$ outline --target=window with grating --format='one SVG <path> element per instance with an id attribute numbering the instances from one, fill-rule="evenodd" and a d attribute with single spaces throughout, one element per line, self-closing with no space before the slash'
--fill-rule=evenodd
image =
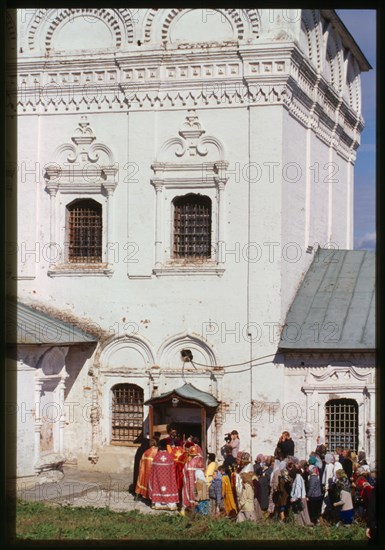
<path id="1" fill-rule="evenodd" d="M 328 451 L 335 451 L 336 447 L 346 448 L 357 453 L 358 445 L 358 407 L 357 402 L 351 399 L 329 400 L 325 406 L 325 438 Z"/>
<path id="2" fill-rule="evenodd" d="M 102 263 L 102 206 L 98 203 L 90 199 L 81 199 L 76 201 L 67 207 L 68 213 L 69 261 L 76 263 Z"/>
<path id="3" fill-rule="evenodd" d="M 118 445 L 124 445 L 139 442 L 143 427 L 143 401 L 144 403 L 143 389 L 138 386 L 131 384 L 117 384 L 112 389 L 112 443 Z"/>
<path id="4" fill-rule="evenodd" d="M 191 194 L 180 197 L 174 198 L 174 223 L 173 246 L 173 258 L 196 259 L 207 259 L 211 257 L 211 199 L 206 196 Z"/>

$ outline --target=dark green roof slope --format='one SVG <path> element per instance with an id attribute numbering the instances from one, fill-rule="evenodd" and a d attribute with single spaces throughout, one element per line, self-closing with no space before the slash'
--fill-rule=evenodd
<path id="1" fill-rule="evenodd" d="M 371 350 L 375 349 L 375 252 L 363 250 L 335 250 L 319 249 L 296 295 L 287 315 L 286 323 L 282 331 L 279 348 L 283 350 L 307 349 Z"/>
<path id="2" fill-rule="evenodd" d="M 182 398 L 196 401 L 208 407 L 217 407 L 219 403 L 214 396 L 209 393 L 200 390 L 191 384 L 186 382 L 183 386 L 147 400 L 144 404 L 152 404 L 164 399 L 171 395 L 175 394 Z"/>

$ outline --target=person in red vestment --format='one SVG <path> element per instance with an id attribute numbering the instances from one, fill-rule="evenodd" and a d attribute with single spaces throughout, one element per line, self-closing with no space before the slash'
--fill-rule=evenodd
<path id="1" fill-rule="evenodd" d="M 187 450 L 188 455 L 186 463 L 183 469 L 183 480 L 182 501 L 183 509 L 194 509 L 196 505 L 195 498 L 195 472 L 199 469 L 203 469 L 205 465 L 202 454 L 202 450 L 199 445 L 194 445 Z"/>
<path id="2" fill-rule="evenodd" d="M 154 438 L 149 440 L 150 447 L 142 456 L 139 466 L 139 472 L 135 492 L 137 495 L 141 495 L 144 499 L 149 499 L 148 492 L 148 486 L 153 460 L 155 456 L 158 452 L 157 442 Z"/>
<path id="3" fill-rule="evenodd" d="M 185 464 L 187 460 L 188 455 L 187 451 L 185 451 L 183 447 L 177 446 L 170 449 L 168 445 L 167 447 L 168 451 L 173 458 L 175 463 L 176 469 L 177 486 L 178 486 L 179 501 L 183 500 L 182 499 L 183 477 L 183 469 Z"/>
<path id="4" fill-rule="evenodd" d="M 152 507 L 156 509 L 162 509 L 177 510 L 177 504 L 179 501 L 175 463 L 173 458 L 167 451 L 166 439 L 162 439 L 159 444 L 160 449 L 153 459 L 148 488 L 148 495 L 152 502 Z"/>
<path id="5" fill-rule="evenodd" d="M 180 446 L 183 444 L 182 439 L 178 437 L 177 432 L 176 426 L 173 424 L 169 424 L 167 427 L 168 436 L 165 440 L 167 445 L 171 447 Z"/>

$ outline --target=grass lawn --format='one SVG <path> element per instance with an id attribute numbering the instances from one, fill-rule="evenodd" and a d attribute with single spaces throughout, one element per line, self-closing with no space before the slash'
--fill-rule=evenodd
<path id="1" fill-rule="evenodd" d="M 291 521 L 283 525 L 270 520 L 262 524 L 247 522 L 237 524 L 225 518 L 218 519 L 194 515 L 186 516 L 163 514 L 141 514 L 136 511 L 121 513 L 114 512 L 108 509 L 84 508 L 67 506 L 63 507 L 38 503 L 27 502 L 19 500 L 16 507 L 16 541 L 65 540 L 112 540 L 166 540 L 170 541 L 193 540 L 253 540 L 276 541 L 280 540 L 291 541 L 366 541 L 364 525 L 355 524 L 348 528 L 325 525 L 308 528 L 299 526 Z"/>

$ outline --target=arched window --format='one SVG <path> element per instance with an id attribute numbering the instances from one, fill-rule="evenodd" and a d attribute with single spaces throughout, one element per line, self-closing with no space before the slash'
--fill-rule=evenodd
<path id="1" fill-rule="evenodd" d="M 102 206 L 97 202 L 91 199 L 78 199 L 67 206 L 68 244 L 68 258 L 69 262 L 78 263 L 102 263 Z"/>
<path id="2" fill-rule="evenodd" d="M 207 259 L 211 257 L 211 200 L 209 197 L 191 193 L 184 196 L 175 198 L 173 202 L 174 206 L 173 245 L 173 257 L 177 259 Z"/>
<path id="3" fill-rule="evenodd" d="M 327 402 L 325 406 L 325 436 L 327 449 L 332 452 L 338 447 L 346 448 L 356 452 L 358 449 L 358 406 L 356 401 L 352 399 L 335 399 Z"/>
<path id="4" fill-rule="evenodd" d="M 112 428 L 111 443 L 117 445 L 125 445 L 133 443 L 138 443 L 143 429 L 143 407 L 144 397 L 142 388 L 133 384 L 117 384 L 112 389 Z"/>

